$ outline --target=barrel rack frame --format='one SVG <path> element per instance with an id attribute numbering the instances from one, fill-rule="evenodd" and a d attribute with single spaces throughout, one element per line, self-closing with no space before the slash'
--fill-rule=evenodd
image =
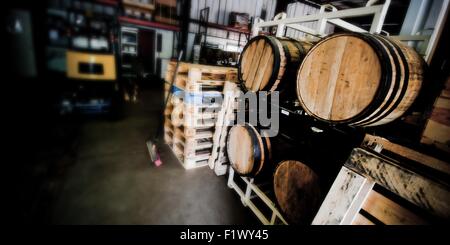
<path id="1" fill-rule="evenodd" d="M 286 18 L 286 13 L 281 13 L 274 17 L 273 21 L 263 21 L 256 17 L 251 32 L 252 37 L 257 36 L 263 28 L 276 27 L 275 37 L 282 37 L 286 35 L 286 29 L 291 28 L 309 35 L 313 38 L 321 38 L 327 35 L 325 32 L 327 23 L 334 25 L 349 31 L 363 33 L 390 34 L 383 31 L 382 29 L 391 1 L 392 0 L 385 0 L 383 4 L 377 4 L 378 0 L 368 0 L 366 6 L 362 7 L 342 10 L 338 10 L 330 4 L 320 5 L 320 13 L 291 18 Z M 344 182 L 353 185 L 354 189 L 350 190 L 339 200 L 332 198 L 336 195 L 330 195 L 331 200 L 325 200 L 321 208 L 313 220 L 312 224 L 351 224 L 368 194 L 373 188 L 377 181 L 370 176 L 364 175 L 352 168 L 351 164 L 347 163 L 342 168 L 335 181 L 330 193 L 335 189 L 339 189 Z M 239 176 L 245 183 L 245 190 L 241 189 L 234 180 L 235 176 L 233 168 L 229 165 L 228 187 L 234 190 L 239 195 L 244 206 L 249 207 L 252 211 L 264 225 L 275 225 L 279 220 L 283 224 L 288 224 L 281 214 L 272 200 L 255 184 L 253 178 Z M 389 36 L 405 43 L 424 42 L 418 53 L 422 55 L 427 63 L 430 63 L 432 57 L 438 41 L 443 29 L 446 16 L 449 9 L 449 4 L 450 0 L 443 0 L 442 7 L 438 17 L 436 25 L 432 35 L 409 35 Z M 368 31 L 348 22 L 342 19 L 363 16 L 373 16 L 372 22 Z M 254 198 L 259 198 L 272 210 L 271 217 L 267 217 L 257 208 L 252 200 Z M 315 29 L 300 25 L 300 23 L 318 21 Z M 377 144 L 373 152 L 380 152 L 383 147 Z M 330 207 L 338 208 L 333 213 L 333 217 L 329 216 Z M 335 207 L 331 204 L 338 202 L 343 207 Z M 350 205 L 345 205 L 346 203 L 350 201 Z"/>
<path id="2" fill-rule="evenodd" d="M 262 28 L 272 27 L 276 27 L 276 32 L 275 36 L 280 37 L 284 37 L 286 28 L 291 28 L 309 35 L 313 37 L 321 38 L 327 35 L 325 32 L 326 24 L 329 23 L 349 31 L 364 33 L 383 33 L 382 29 L 391 0 L 385 0 L 385 4 L 375 4 L 380 0 L 369 0 L 364 7 L 341 10 L 337 10 L 333 5 L 328 4 L 320 5 L 320 13 L 291 18 L 286 18 L 286 13 L 281 13 L 274 17 L 273 21 L 263 21 L 260 19 L 256 19 L 252 28 L 252 37 L 257 36 L 259 32 Z M 418 52 L 422 55 L 427 63 L 430 63 L 431 59 L 444 26 L 444 22 L 449 9 L 449 4 L 450 0 L 443 0 L 442 7 L 437 20 L 435 29 L 431 35 L 408 35 L 390 36 L 390 37 L 407 43 L 418 42 L 425 42 Z M 369 31 L 343 20 L 345 18 L 360 17 L 363 16 L 373 16 L 372 22 Z M 300 23 L 308 22 L 319 21 L 315 29 L 300 25 Z"/>
<path id="3" fill-rule="evenodd" d="M 292 18 L 286 18 L 286 13 L 281 13 L 274 17 L 274 20 L 265 22 L 259 19 L 255 20 L 252 29 L 252 37 L 257 36 L 260 30 L 267 27 L 277 27 L 275 36 L 280 37 L 284 37 L 286 28 L 291 28 L 313 36 L 311 37 L 320 38 L 326 36 L 325 29 L 327 23 L 333 24 L 350 31 L 359 32 L 368 32 L 363 29 L 345 21 L 339 18 L 366 16 L 374 15 L 370 30 L 371 33 L 380 33 L 384 22 L 385 17 L 391 1 L 386 0 L 385 4 L 377 5 L 372 5 L 377 1 L 370 0 L 365 7 L 343 10 L 338 10 L 331 5 L 321 5 L 319 14 L 315 14 Z M 229 168 L 228 187 L 234 190 L 239 195 L 244 206 L 249 207 L 252 211 L 264 225 L 272 225 L 276 224 L 277 218 L 284 224 L 288 224 L 283 217 L 272 200 L 255 185 L 253 178 L 239 176 L 246 184 L 246 190 L 240 189 L 234 180 L 234 171 L 230 164 Z M 251 199 L 259 197 L 272 211 L 270 219 L 263 214 L 255 205 Z M 317 29 L 312 29 L 301 25 L 298 23 L 318 21 Z M 331 8 L 332 12 L 325 12 Z M 253 191 L 256 195 L 252 195 Z"/>
<path id="4" fill-rule="evenodd" d="M 256 185 L 253 178 L 238 176 L 240 178 L 245 182 L 245 190 L 241 189 L 234 180 L 234 170 L 230 164 L 229 169 L 229 173 L 228 180 L 227 184 L 229 188 L 233 189 L 240 197 L 242 202 L 245 207 L 249 207 L 252 211 L 257 217 L 264 225 L 269 225 L 282 224 L 286 225 L 288 224 L 281 214 L 278 210 L 275 203 Z M 262 200 L 267 207 L 269 207 L 271 211 L 271 216 L 267 218 L 255 204 L 251 199 L 258 198 Z"/>

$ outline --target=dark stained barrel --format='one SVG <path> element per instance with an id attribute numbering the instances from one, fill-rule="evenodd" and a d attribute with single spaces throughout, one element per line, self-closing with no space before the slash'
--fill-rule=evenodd
<path id="1" fill-rule="evenodd" d="M 277 167 L 274 176 L 274 190 L 277 201 L 286 220 L 291 224 L 310 224 L 312 221 L 320 206 L 321 195 L 320 192 L 319 179 L 316 173 L 310 168 L 301 162 L 292 160 L 287 160 L 281 162 Z"/>
<path id="2" fill-rule="evenodd" d="M 239 174 L 243 176 L 255 177 L 270 163 L 271 155 L 271 147 L 269 137 L 262 137 L 259 133 L 256 128 L 249 124 L 243 125 L 236 125 L 231 128 L 228 135 L 227 144 L 227 152 L 229 161 L 234 170 Z"/>
<path id="3" fill-rule="evenodd" d="M 412 49 L 399 42 L 380 35 L 351 33 L 333 35 L 322 40 L 311 49 L 303 60 L 297 75 L 297 96 L 303 108 L 311 115 L 321 120 L 333 123 L 343 123 L 356 126 L 374 126 L 388 123 L 398 118 L 411 106 L 418 94 L 422 84 L 424 63 L 422 58 Z"/>
<path id="4" fill-rule="evenodd" d="M 251 39 L 244 48 L 241 54 L 238 67 L 238 76 L 243 88 L 248 91 L 269 91 L 282 90 L 288 86 L 290 80 L 295 90 L 295 75 L 299 66 L 305 55 L 311 46 L 311 43 L 303 42 L 288 38 L 280 38 L 269 36 L 264 36 L 260 35 Z"/>

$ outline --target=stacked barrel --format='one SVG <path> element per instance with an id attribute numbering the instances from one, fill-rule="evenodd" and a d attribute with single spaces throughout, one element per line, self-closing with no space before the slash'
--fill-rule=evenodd
<path id="1" fill-rule="evenodd" d="M 307 113 L 316 118 L 334 124 L 345 124 L 355 126 L 375 126 L 388 123 L 400 117 L 411 105 L 417 96 L 422 84 L 423 74 L 423 60 L 414 50 L 399 42 L 380 35 L 353 33 L 331 35 L 317 43 L 311 49 L 311 44 L 290 39 L 265 36 L 257 36 L 248 43 L 242 52 L 238 69 L 238 74 L 242 87 L 247 91 L 275 91 L 296 90 L 298 100 Z"/>
<path id="2" fill-rule="evenodd" d="M 227 148 L 228 158 L 232 167 L 239 175 L 266 180 L 273 178 L 273 188 L 275 196 L 281 209 L 289 223 L 294 224 L 306 224 L 312 221 L 314 213 L 318 210 L 321 198 L 321 195 L 318 176 L 310 167 L 299 161 L 294 160 L 282 161 L 278 163 L 278 159 L 282 159 L 284 154 L 291 150 L 279 144 L 279 141 L 273 142 L 267 137 L 265 137 L 264 132 L 249 124 L 243 125 L 236 125 L 231 128 L 228 135 Z M 275 158 L 272 154 L 273 150 L 275 154 Z"/>
<path id="3" fill-rule="evenodd" d="M 314 44 L 291 39 L 266 36 L 258 36 L 249 41 L 241 54 L 238 70 L 238 77 L 243 90 L 252 92 L 265 91 L 269 92 L 278 91 L 283 95 L 294 96 L 307 114 L 330 125 L 343 124 L 354 127 L 365 127 L 383 125 L 398 119 L 408 110 L 417 96 L 422 85 L 424 64 L 423 60 L 414 50 L 399 42 L 380 35 L 356 33 L 343 33 L 329 36 Z M 319 187 L 320 178 L 311 167 L 299 161 L 287 160 L 275 162 L 271 159 L 272 155 L 284 149 L 275 149 L 268 138 L 261 134 L 256 125 L 235 125 L 230 131 L 227 144 L 228 155 L 231 165 L 239 175 L 254 177 L 267 173 L 272 177 L 275 195 L 281 209 L 291 223 L 307 223 L 311 221 L 320 203 L 321 191 Z"/>

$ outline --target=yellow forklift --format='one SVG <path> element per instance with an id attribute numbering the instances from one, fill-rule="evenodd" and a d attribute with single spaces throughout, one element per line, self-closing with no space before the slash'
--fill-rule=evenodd
<path id="1" fill-rule="evenodd" d="M 67 83 L 64 87 L 61 100 L 60 113 L 63 114 L 71 113 L 94 114 L 114 113 L 120 103 L 117 62 L 117 20 L 113 14 L 109 15 L 100 13 L 93 11 L 96 9 L 82 8 L 79 6 L 68 9 L 68 22 L 69 26 L 68 31 L 69 41 L 68 48 L 66 52 L 66 71 Z"/>

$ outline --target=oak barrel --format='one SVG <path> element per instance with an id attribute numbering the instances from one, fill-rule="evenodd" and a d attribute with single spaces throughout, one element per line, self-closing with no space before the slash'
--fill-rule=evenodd
<path id="1" fill-rule="evenodd" d="M 264 168 L 267 167 L 270 162 L 271 156 L 271 147 L 269 137 L 264 137 L 258 132 L 256 128 L 247 123 L 244 125 L 236 125 L 231 128 L 228 135 L 227 144 L 227 151 L 229 162 L 238 174 L 245 176 L 254 177 L 261 173 Z"/>
<path id="2" fill-rule="evenodd" d="M 343 123 L 356 126 L 374 126 L 388 123 L 400 117 L 411 105 L 417 96 L 421 87 L 423 78 L 423 60 L 414 50 L 399 42 L 380 35 L 354 33 L 334 34 L 322 40 L 311 49 L 304 59 L 298 71 L 297 78 L 297 96 L 303 108 L 311 115 L 319 119 L 334 123 Z"/>
<path id="3" fill-rule="evenodd" d="M 301 162 L 292 160 L 287 160 L 279 163 L 276 169 L 273 182 L 275 195 L 285 219 L 291 224 L 310 224 L 320 205 L 320 192 L 319 179 L 316 173 L 310 168 Z"/>
<path id="4" fill-rule="evenodd" d="M 303 42 L 288 38 L 279 38 L 271 36 L 265 36 L 261 35 L 253 38 L 247 43 L 242 52 L 239 60 L 238 71 L 238 77 L 244 90 L 256 92 L 257 91 L 272 91 L 284 89 L 288 84 L 290 79 L 295 87 L 295 74 L 305 55 L 311 46 L 311 43 Z"/>

